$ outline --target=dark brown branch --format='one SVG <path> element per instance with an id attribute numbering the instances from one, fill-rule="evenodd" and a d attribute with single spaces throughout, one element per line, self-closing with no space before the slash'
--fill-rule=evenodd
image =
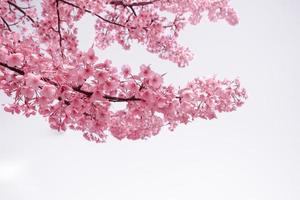
<path id="1" fill-rule="evenodd" d="M 161 1 L 159 0 L 155 0 L 147 2 L 137 2 L 129 4 L 125 4 L 122 0 L 117 0 L 110 2 L 110 4 L 115 5 L 119 5 L 131 7 L 140 6 L 144 6 L 152 4 L 158 1 Z"/>
<path id="2" fill-rule="evenodd" d="M 14 72 L 15 72 L 20 75 L 25 75 L 25 72 L 22 70 L 15 67 L 8 66 L 7 64 L 0 62 L 0 65 L 3 66 L 3 67 L 8 69 Z"/>
<path id="3" fill-rule="evenodd" d="M 2 16 L 1 18 L 2 20 L 4 24 L 5 24 L 9 31 L 11 31 L 10 26 Z"/>
<path id="4" fill-rule="evenodd" d="M 58 84 L 50 79 L 45 77 L 42 77 L 41 80 L 57 87 L 58 87 Z"/>
<path id="5" fill-rule="evenodd" d="M 103 98 L 106 99 L 111 102 L 121 102 L 138 101 L 146 101 L 140 98 L 137 98 L 134 96 L 127 98 L 115 97 L 107 95 L 104 95 Z M 15 67 L 8 66 L 7 64 L 3 63 L 0 62 L 0 65 L 7 69 L 11 70 L 11 71 L 15 72 L 20 75 L 25 75 L 25 72 L 22 70 Z M 91 97 L 93 94 L 93 92 L 89 92 L 81 89 L 81 86 L 77 86 L 79 87 L 72 87 L 73 90 L 84 95 L 88 97 Z M 58 84 L 55 82 L 46 77 L 42 77 L 41 80 L 58 87 Z M 66 105 L 70 105 L 70 102 L 66 100 L 65 99 L 65 103 Z M 58 99 L 58 100 L 62 100 L 60 96 Z"/>
<path id="6" fill-rule="evenodd" d="M 133 7 L 134 6 L 128 6 L 135 16 L 137 16 L 137 15 Z"/>
<path id="7" fill-rule="evenodd" d="M 82 94 L 86 95 L 87 97 L 91 97 L 93 94 L 93 92 L 91 92 L 85 91 L 81 89 L 81 86 L 77 86 L 79 87 L 72 87 L 73 90 Z"/>
<path id="8" fill-rule="evenodd" d="M 35 23 L 35 22 L 23 9 L 14 3 L 10 1 L 7 1 L 9 5 L 11 5 L 17 9 L 19 11 L 25 16 L 33 23 Z"/>
<path id="9" fill-rule="evenodd" d="M 103 97 L 108 100 L 112 102 L 121 102 L 136 101 L 146 101 L 140 98 L 137 98 L 134 96 L 128 98 L 114 97 L 106 95 L 103 96 Z"/>

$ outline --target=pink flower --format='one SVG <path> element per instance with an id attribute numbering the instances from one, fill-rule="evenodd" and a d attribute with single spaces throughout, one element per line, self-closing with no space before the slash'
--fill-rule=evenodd
<path id="1" fill-rule="evenodd" d="M 23 87 L 21 91 L 22 93 L 26 98 L 31 98 L 29 99 L 33 98 L 34 94 L 34 90 L 33 89 L 28 87 L 24 87 L 24 89 Z"/>
<path id="2" fill-rule="evenodd" d="M 93 75 L 94 73 L 94 69 L 91 67 L 89 66 L 85 68 L 82 70 L 82 73 L 83 77 L 87 78 Z"/>
<path id="3" fill-rule="evenodd" d="M 122 68 L 122 73 L 124 77 L 128 77 L 131 73 L 131 69 L 130 66 L 126 65 L 125 64 Z"/>
<path id="4" fill-rule="evenodd" d="M 136 83 L 137 82 L 131 81 L 129 83 L 128 81 L 127 88 L 128 90 L 133 92 L 139 89 L 138 88 L 138 87 Z"/>
<path id="5" fill-rule="evenodd" d="M 105 80 L 107 80 L 109 76 L 109 75 L 106 71 L 102 70 L 97 72 L 95 77 L 98 82 L 101 83 L 105 82 Z"/>
<path id="6" fill-rule="evenodd" d="M 193 96 L 193 92 L 190 90 L 186 90 L 184 91 L 183 91 L 181 96 L 184 100 L 188 101 L 192 100 Z"/>
<path id="7" fill-rule="evenodd" d="M 41 107 L 46 107 L 47 106 L 49 102 L 47 98 L 44 96 L 42 96 L 38 98 L 38 102 Z"/>
<path id="8" fill-rule="evenodd" d="M 95 100 L 103 100 L 103 93 L 99 90 L 97 90 L 93 92 L 93 96 Z"/>
<path id="9" fill-rule="evenodd" d="M 116 81 L 112 80 L 106 80 L 104 85 L 104 89 L 108 91 L 111 91 L 117 88 L 118 87 L 118 83 Z"/>
<path id="10" fill-rule="evenodd" d="M 47 84 L 49 85 L 45 85 L 41 91 L 40 93 L 42 97 L 43 96 L 49 99 L 49 100 L 53 100 L 55 96 L 57 88 L 55 86 L 51 85 Z"/>
<path id="11" fill-rule="evenodd" d="M 163 82 L 163 78 L 158 74 L 154 74 L 150 79 L 149 82 L 149 86 L 150 84 L 153 88 L 157 88 L 156 89 L 160 87 Z"/>
<path id="12" fill-rule="evenodd" d="M 148 102 L 152 102 L 156 99 L 155 98 L 154 94 L 147 90 L 146 90 L 142 92 L 141 95 L 142 99 L 144 99 L 148 101 Z"/>
<path id="13" fill-rule="evenodd" d="M 149 66 L 143 65 L 140 67 L 140 71 L 139 75 L 145 78 L 150 78 L 151 77 L 153 73 Z"/>
<path id="14" fill-rule="evenodd" d="M 5 61 L 8 54 L 8 52 L 6 48 L 2 47 L 0 49 L 0 61 L 3 62 Z"/>
<path id="15" fill-rule="evenodd" d="M 26 85 L 36 90 L 37 89 L 42 85 L 42 83 L 39 77 L 31 73 L 29 73 L 26 78 L 25 81 L 26 79 Z"/>
<path id="16" fill-rule="evenodd" d="M 22 63 L 24 58 L 23 54 L 19 53 L 15 53 L 10 55 L 7 57 L 7 64 L 12 67 L 16 66 L 20 66 Z"/>
<path id="17" fill-rule="evenodd" d="M 85 56 L 87 63 L 91 64 L 95 63 L 98 59 L 97 55 L 96 57 L 95 54 L 95 53 L 93 49 L 94 48 L 90 48 L 86 54 L 86 58 Z"/>
<path id="18" fill-rule="evenodd" d="M 164 108 L 167 104 L 166 103 L 166 99 L 164 98 L 160 98 L 157 100 L 157 104 L 156 104 L 158 108 Z"/>
<path id="19" fill-rule="evenodd" d="M 227 22 L 231 25 L 235 25 L 238 24 L 238 20 L 239 21 L 235 11 L 231 8 L 226 11 L 228 12 L 226 17 L 227 18 L 225 18 Z"/>

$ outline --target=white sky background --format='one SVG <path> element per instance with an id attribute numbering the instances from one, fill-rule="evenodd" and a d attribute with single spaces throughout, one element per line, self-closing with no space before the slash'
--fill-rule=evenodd
<path id="1" fill-rule="evenodd" d="M 172 200 L 300 200 L 300 128 L 298 115 L 300 98 L 299 90 L 300 44 L 300 2 L 296 0 L 232 0 L 232 4 L 239 14 L 241 20 L 238 26 L 232 27 L 223 22 L 215 23 L 204 22 L 196 27 L 190 26 L 182 33 L 180 41 L 191 48 L 195 55 L 193 62 L 186 68 L 182 69 L 167 61 L 163 61 L 138 46 L 133 47 L 131 51 L 123 51 L 117 45 L 104 52 L 98 52 L 100 59 L 110 58 L 117 67 L 127 63 L 138 68 L 143 63 L 152 65 L 155 71 L 168 73 L 165 77 L 167 83 L 182 85 L 197 76 L 206 76 L 216 74 L 221 78 L 234 78 L 239 76 L 242 84 L 248 90 L 249 98 L 244 106 L 236 112 L 219 115 L 219 119 L 211 121 L 197 120 L 192 123 L 178 127 L 173 133 L 165 129 L 157 136 L 145 141 L 121 141 L 111 138 L 104 144 L 96 144 L 85 141 L 79 132 L 68 131 L 63 134 L 50 130 L 47 121 L 40 117 L 25 118 L 0 111 L 1 126 L 0 131 L 0 200 L 41 200 L 65 199 L 80 200 L 85 199 L 126 200 L 151 200 L 155 199 Z M 80 25 L 81 49 L 87 49 L 93 44 L 89 34 L 92 32 L 92 24 L 87 17 Z M 11 102 L 1 91 L 0 103 Z"/>

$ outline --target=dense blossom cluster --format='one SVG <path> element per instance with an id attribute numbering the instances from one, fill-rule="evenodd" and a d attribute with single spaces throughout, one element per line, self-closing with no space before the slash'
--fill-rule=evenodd
<path id="1" fill-rule="evenodd" d="M 207 12 L 209 20 L 225 19 L 229 24 L 234 25 L 238 22 L 235 12 L 228 4 L 228 0 L 117 0 L 41 0 L 42 9 L 39 13 L 31 0 L 0 0 L 0 88 L 9 96 L 13 96 L 14 102 L 4 107 L 5 111 L 13 113 L 23 113 L 28 117 L 37 113 L 48 118 L 51 128 L 64 131 L 68 128 L 82 131 L 85 138 L 92 141 L 101 142 L 105 141 L 108 132 L 119 139 L 143 139 L 159 133 L 161 127 L 168 126 L 171 131 L 180 123 L 187 123 L 197 118 L 210 119 L 216 118 L 216 112 L 230 112 L 242 105 L 247 96 L 245 90 L 240 87 L 239 80 L 218 80 L 214 77 L 208 78 L 196 78 L 180 89 L 169 86 L 163 84 L 163 75 L 156 73 L 147 65 L 140 66 L 140 70 L 137 74 L 133 73 L 130 66 L 124 65 L 119 69 L 113 66 L 110 60 L 99 60 L 92 47 L 87 52 L 83 52 L 78 49 L 78 44 L 76 23 L 85 14 L 93 15 L 97 19 L 95 25 L 96 36 L 95 43 L 98 48 L 104 49 L 116 41 L 125 49 L 129 49 L 132 41 L 136 41 L 144 45 L 148 51 L 157 54 L 160 58 L 169 60 L 175 63 L 180 67 L 185 67 L 192 58 L 191 51 L 177 43 L 176 38 L 186 24 L 198 24 L 203 13 Z M 112 109 L 111 105 L 118 102 L 126 102 L 126 108 L 117 111 Z"/>

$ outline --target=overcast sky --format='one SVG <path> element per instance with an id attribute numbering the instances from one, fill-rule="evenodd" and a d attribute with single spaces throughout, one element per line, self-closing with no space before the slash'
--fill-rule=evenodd
<path id="1" fill-rule="evenodd" d="M 300 127 L 299 123 L 300 99 L 299 89 L 300 47 L 300 2 L 296 0 L 231 0 L 240 17 L 240 24 L 234 28 L 223 22 L 213 23 L 204 22 L 196 27 L 188 26 L 179 38 L 181 43 L 190 47 L 196 57 L 189 66 L 182 69 L 167 61 L 162 61 L 155 55 L 150 54 L 142 47 L 137 45 L 130 51 L 125 51 L 116 45 L 104 52 L 97 51 L 100 59 L 111 58 L 115 66 L 129 64 L 137 68 L 142 64 L 151 64 L 154 70 L 163 73 L 167 72 L 165 78 L 167 83 L 173 83 L 179 86 L 198 76 L 207 76 L 216 74 L 221 78 L 240 78 L 242 85 L 248 90 L 249 98 L 244 106 L 236 112 L 221 114 L 218 119 L 211 121 L 197 120 L 187 125 L 179 126 L 173 133 L 164 128 L 159 135 L 145 141 L 119 141 L 110 137 L 106 144 L 96 144 L 85 141 L 79 132 L 68 131 L 62 134 L 50 129 L 46 120 L 38 116 L 27 119 L 22 116 L 16 116 L 0 111 L 0 200 L 37 200 L 70 199 L 75 200 L 92 199 L 117 200 L 121 199 L 140 200 L 201 200 L 300 200 Z M 86 17 L 80 23 L 80 46 L 84 51 L 92 45 L 92 35 L 87 34 L 94 28 L 90 17 Z M 13 101 L 0 92 L 0 104 Z"/>

